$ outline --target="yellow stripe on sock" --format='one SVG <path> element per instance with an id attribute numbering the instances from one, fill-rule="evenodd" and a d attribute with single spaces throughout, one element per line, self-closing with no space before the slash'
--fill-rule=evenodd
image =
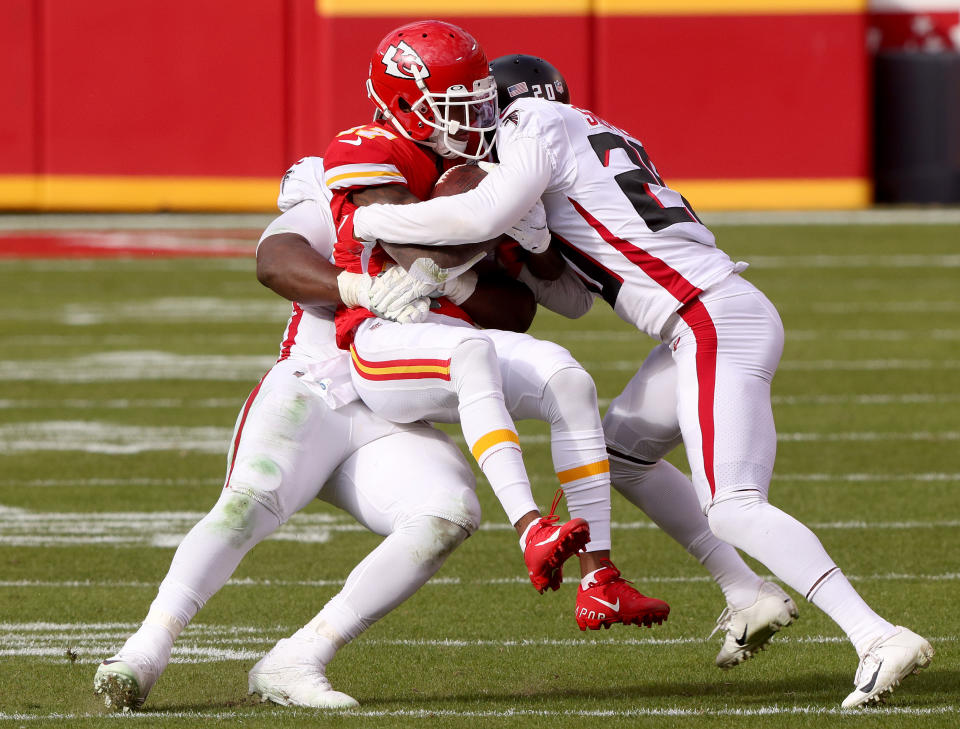
<path id="1" fill-rule="evenodd" d="M 499 429 L 490 432 L 478 439 L 472 447 L 471 451 L 475 459 L 479 461 L 481 456 L 492 447 L 503 442 L 512 442 L 519 445 L 519 439 L 517 434 L 511 430 L 507 429 Z"/>
<path id="2" fill-rule="evenodd" d="M 609 473 L 609 461 L 605 458 L 604 460 L 562 471 L 557 473 L 558 479 L 562 485 L 584 478 L 605 473 Z"/>

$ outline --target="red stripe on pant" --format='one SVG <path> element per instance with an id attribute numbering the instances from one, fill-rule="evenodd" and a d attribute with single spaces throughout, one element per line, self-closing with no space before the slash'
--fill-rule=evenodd
<path id="1" fill-rule="evenodd" d="M 253 402 L 254 401 L 265 378 L 269 371 L 263 375 L 255 387 L 248 396 L 245 402 L 239 424 L 234 438 L 232 456 L 224 488 L 229 488 L 230 484 L 230 480 L 235 463 L 240 440 L 244 425 Z"/>
<path id="2" fill-rule="evenodd" d="M 701 431 L 703 464 L 712 497 L 716 489 L 714 468 L 715 452 L 715 434 L 714 407 L 718 345 L 716 330 L 708 312 L 698 297 L 687 303 L 678 310 L 678 314 L 690 328 L 696 343 L 696 353 L 695 357 L 698 388 L 698 418 Z"/>

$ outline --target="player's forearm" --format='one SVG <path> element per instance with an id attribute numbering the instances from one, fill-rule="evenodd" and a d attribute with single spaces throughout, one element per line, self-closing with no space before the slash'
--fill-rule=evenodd
<path id="1" fill-rule="evenodd" d="M 550 310 L 572 319 L 578 318 L 588 312 L 592 307 L 594 300 L 594 295 L 568 265 L 560 277 L 554 280 L 547 280 L 535 277 L 525 265 L 519 276 L 519 280 L 531 289 L 537 302 Z"/>
<path id="2" fill-rule="evenodd" d="M 354 233 L 358 238 L 387 241 L 400 244 L 457 245 L 493 239 L 505 232 L 518 220 L 525 215 L 540 197 L 549 181 L 550 171 L 547 162 L 538 158 L 531 162 L 501 164 L 487 175 L 476 188 L 465 193 L 435 199 L 410 205 L 372 205 L 357 211 L 354 216 Z"/>
<path id="3" fill-rule="evenodd" d="M 264 285 L 286 299 L 308 305 L 340 302 L 340 295 L 336 276 L 342 271 L 317 253 L 301 236 L 290 233 L 282 233 L 264 238 L 257 250 L 257 278 Z"/>

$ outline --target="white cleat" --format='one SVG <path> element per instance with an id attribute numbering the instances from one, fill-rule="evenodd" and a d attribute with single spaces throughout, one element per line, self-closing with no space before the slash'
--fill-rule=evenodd
<path id="1" fill-rule="evenodd" d="M 717 625 L 711 635 L 720 630 L 726 631 L 724 643 L 716 658 L 716 665 L 722 669 L 730 669 L 752 657 L 766 646 L 776 632 L 792 623 L 799 615 L 796 604 L 790 596 L 776 584 L 771 582 L 764 582 L 761 587 L 756 602 L 749 607 L 739 610 L 725 609 L 718 618 Z"/>
<path id="2" fill-rule="evenodd" d="M 347 709 L 360 706 L 356 699 L 344 693 L 334 690 L 318 664 L 294 648 L 294 642 L 289 639 L 282 639 L 249 672 L 248 693 L 258 695 L 262 701 L 269 701 L 286 706 L 296 706 L 327 709 Z"/>
<path id="3" fill-rule="evenodd" d="M 879 703 L 909 674 L 918 672 L 929 665 L 934 655 L 934 650 L 927 640 L 906 628 L 897 626 L 897 632 L 885 639 L 878 639 L 868 650 L 861 659 L 856 673 L 854 683 L 857 688 L 842 702 L 842 708 L 853 708 L 874 703 Z"/>
<path id="4" fill-rule="evenodd" d="M 148 694 L 159 676 L 159 670 L 146 658 L 132 654 L 122 657 L 118 654 L 103 661 L 97 669 L 94 679 L 94 694 L 103 697 L 106 708 L 118 711 L 128 711 L 141 708 Z"/>

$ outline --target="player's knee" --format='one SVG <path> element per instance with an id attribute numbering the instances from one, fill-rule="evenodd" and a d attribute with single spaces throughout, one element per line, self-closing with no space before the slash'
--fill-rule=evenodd
<path id="1" fill-rule="evenodd" d="M 714 535 L 725 542 L 736 544 L 740 535 L 751 531 L 757 526 L 757 519 L 756 510 L 766 503 L 766 499 L 761 492 L 752 489 L 739 492 L 735 495 L 723 497 L 709 505 L 706 513 L 709 526 Z"/>
<path id="2" fill-rule="evenodd" d="M 274 458 L 264 453 L 244 453 L 239 455 L 233 464 L 229 477 L 227 491 L 253 500 L 282 519 L 279 491 L 283 481 L 283 471 L 281 466 Z"/>
<path id="3" fill-rule="evenodd" d="M 414 518 L 403 528 L 415 536 L 416 546 L 411 555 L 417 561 L 426 565 L 437 566 L 443 563 L 450 554 L 465 541 L 470 534 L 462 525 L 443 517 L 424 515 Z"/>
<path id="4" fill-rule="evenodd" d="M 488 387 L 492 384 L 496 384 L 496 390 L 500 389 L 499 365 L 494 344 L 489 338 L 478 331 L 475 336 L 471 336 L 458 344 L 451 352 L 450 375 L 459 393 L 465 388 Z"/>
<path id="5" fill-rule="evenodd" d="M 598 410 L 597 390 L 593 379 L 583 367 L 578 364 L 564 367 L 556 372 L 548 379 L 544 388 L 543 397 L 544 406 L 546 411 L 545 415 L 551 424 L 557 424 L 563 422 L 572 423 L 578 419 L 588 421 L 575 425 L 579 429 L 588 429 L 596 427 L 596 422 L 599 417 Z"/>
<path id="6" fill-rule="evenodd" d="M 226 489 L 212 510 L 204 519 L 205 528 L 223 539 L 234 548 L 241 548 L 255 543 L 279 526 L 279 520 L 273 512 L 248 493 Z"/>
<path id="7" fill-rule="evenodd" d="M 420 513 L 427 516 L 440 518 L 459 527 L 464 533 L 464 538 L 474 533 L 479 527 L 481 520 L 481 506 L 474 490 L 465 480 L 464 485 L 457 487 L 446 485 L 441 489 L 434 490 L 428 502 L 421 507 Z M 468 474 L 471 485 L 472 483 L 472 474 Z"/>

